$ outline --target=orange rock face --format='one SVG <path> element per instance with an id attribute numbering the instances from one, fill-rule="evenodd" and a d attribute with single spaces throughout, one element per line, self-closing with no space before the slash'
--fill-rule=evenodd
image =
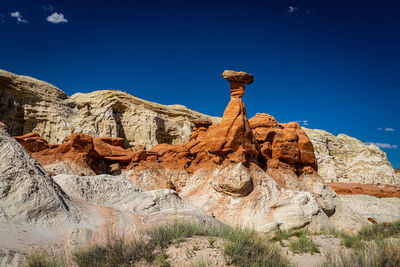
<path id="1" fill-rule="evenodd" d="M 133 167 L 158 169 L 172 169 L 185 170 L 190 173 L 202 168 L 214 168 L 231 164 L 241 163 L 246 167 L 255 164 L 264 169 L 286 169 L 299 175 L 303 173 L 314 173 L 317 169 L 316 161 L 310 140 L 298 124 L 293 122 L 280 125 L 272 116 L 265 114 L 258 114 L 248 121 L 245 106 L 242 100 L 246 84 L 252 83 L 254 79 L 253 75 L 242 72 L 224 71 L 222 76 L 229 81 L 231 98 L 224 112 L 221 123 L 212 125 L 209 121 L 194 119 L 193 133 L 188 143 L 178 145 L 160 144 L 146 151 L 141 149 L 134 152 L 130 149 L 125 149 L 124 140 L 120 138 L 98 137 L 94 138 L 81 134 L 72 134 L 62 145 L 50 145 L 42 138 L 36 134 L 30 134 L 16 138 L 43 166 L 63 161 L 75 166 L 80 166 L 92 170 L 95 174 L 106 173 L 109 165 L 116 163 L 120 164 L 121 168 L 129 169 Z M 220 181 L 219 184 L 231 188 Z M 244 183 L 246 188 L 250 186 Z M 223 168 L 219 171 L 223 173 Z"/>
<path id="2" fill-rule="evenodd" d="M 173 145 L 161 144 L 154 147 L 148 151 L 139 151 L 134 154 L 132 165 L 140 165 L 145 167 L 158 165 L 162 168 L 185 169 L 192 171 L 202 168 L 211 167 L 215 167 L 226 162 L 237 163 L 242 162 L 246 164 L 256 163 L 260 151 L 258 143 L 254 136 L 248 121 L 244 104 L 242 101 L 242 96 L 245 90 L 245 84 L 252 82 L 254 76 L 241 72 L 231 72 L 224 72 L 223 77 L 230 82 L 231 99 L 225 110 L 221 123 L 211 126 L 210 122 L 197 120 L 193 121 L 195 125 L 193 133 L 188 143 L 181 145 Z"/>
<path id="3" fill-rule="evenodd" d="M 36 133 L 28 133 L 28 134 L 21 136 L 17 137 L 13 137 L 29 152 L 37 152 L 45 149 L 49 147 L 49 146 L 46 140 L 42 138 Z"/>
<path id="4" fill-rule="evenodd" d="M 392 185 L 373 185 L 354 183 L 335 182 L 327 184 L 334 189 L 337 194 L 342 195 L 368 195 L 376 197 L 396 197 L 400 198 L 400 186 Z"/>
<path id="5" fill-rule="evenodd" d="M 49 145 L 46 140 L 35 133 L 31 133 L 23 136 L 14 137 L 18 142 L 22 144 L 27 151 L 43 166 L 54 164 L 61 162 L 68 164 L 71 170 L 79 174 L 100 174 L 107 173 L 110 165 L 114 163 L 118 163 L 126 167 L 131 161 L 133 154 L 133 150 L 124 148 L 124 140 L 121 138 L 99 137 L 94 138 L 80 133 L 74 133 L 66 139 L 64 144 L 56 145 Z"/>
<path id="6" fill-rule="evenodd" d="M 264 168 L 277 169 L 285 169 L 296 172 L 299 176 L 302 173 L 316 173 L 317 165 L 311 141 L 301 128 L 299 124 L 294 122 L 283 124 L 278 123 L 273 117 L 267 114 L 258 114 L 250 120 L 247 119 L 246 110 L 242 98 L 246 84 L 253 82 L 253 76 L 243 72 L 225 71 L 222 76 L 230 82 L 231 99 L 226 108 L 220 124 L 211 125 L 208 121 L 194 120 L 193 133 L 188 143 L 181 145 L 174 145 L 160 144 L 147 151 L 140 150 L 133 155 L 132 166 L 178 169 L 185 169 L 190 172 L 202 168 L 212 168 L 225 163 L 237 163 L 241 162 L 247 166 L 252 163 L 256 164 Z"/>
<path id="7" fill-rule="evenodd" d="M 298 173 L 317 171 L 317 164 L 312 144 L 310 140 L 298 123 L 292 122 L 279 124 L 272 115 L 258 113 L 256 116 L 250 119 L 250 125 L 254 133 L 256 140 L 260 143 L 262 156 L 266 161 L 269 168 L 284 168 L 291 169 Z"/>

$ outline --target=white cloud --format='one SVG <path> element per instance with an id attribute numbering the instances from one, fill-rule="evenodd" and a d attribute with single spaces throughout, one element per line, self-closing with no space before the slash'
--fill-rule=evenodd
<path id="1" fill-rule="evenodd" d="M 298 7 L 294 6 L 289 6 L 287 12 L 287 13 L 291 14 L 297 11 L 298 9 Z"/>
<path id="2" fill-rule="evenodd" d="M 396 130 L 394 128 L 386 127 L 384 128 L 376 128 L 379 130 L 383 130 L 387 132 L 392 132 Z"/>
<path id="3" fill-rule="evenodd" d="M 64 17 L 65 16 L 61 13 L 54 12 L 54 13 L 47 17 L 47 21 L 55 24 L 63 23 L 67 23 L 69 21 Z"/>
<path id="4" fill-rule="evenodd" d="M 371 145 L 371 144 L 381 148 L 396 149 L 398 148 L 398 145 L 393 145 L 386 143 L 378 143 L 370 142 L 366 142 L 367 145 Z"/>
<path id="5" fill-rule="evenodd" d="M 294 121 L 300 124 L 307 125 L 305 126 L 309 125 L 309 124 L 308 120 L 297 120 L 299 121 Z"/>
<path id="6" fill-rule="evenodd" d="M 16 18 L 18 22 L 24 23 L 28 23 L 28 21 L 22 18 L 22 14 L 18 11 L 14 11 L 16 12 L 11 12 L 10 15 L 11 17 Z"/>

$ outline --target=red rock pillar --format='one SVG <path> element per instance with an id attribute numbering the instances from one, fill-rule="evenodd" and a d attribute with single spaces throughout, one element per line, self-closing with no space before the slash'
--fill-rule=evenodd
<path id="1" fill-rule="evenodd" d="M 231 99 L 224 112 L 222 120 L 220 124 L 207 132 L 207 149 L 216 154 L 224 154 L 231 162 L 238 162 L 255 161 L 259 152 L 258 144 L 254 137 L 248 121 L 244 104 L 241 100 L 245 90 L 245 85 L 253 82 L 254 76 L 246 73 L 226 70 L 221 76 L 230 82 Z"/>

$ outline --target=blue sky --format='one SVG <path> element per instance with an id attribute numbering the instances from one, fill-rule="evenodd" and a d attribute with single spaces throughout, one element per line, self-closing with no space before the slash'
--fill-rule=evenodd
<path id="1" fill-rule="evenodd" d="M 29 75 L 52 83 L 69 94 L 112 88 L 119 89 L 141 98 L 164 104 L 180 104 L 204 113 L 221 116 L 229 100 L 228 83 L 219 77 L 224 69 L 242 70 L 255 75 L 255 82 L 248 87 L 244 97 L 249 118 L 260 112 L 271 113 L 279 122 L 300 121 L 307 127 L 323 129 L 335 134 L 344 133 L 364 141 L 376 143 L 382 147 L 394 167 L 400 168 L 400 120 L 399 115 L 400 93 L 400 5 L 398 1 L 335 1 L 331 0 L 301 1 L 239 1 L 235 0 L 191 1 L 153 1 L 2 0 L 0 6 L 0 68 L 19 74 Z"/>

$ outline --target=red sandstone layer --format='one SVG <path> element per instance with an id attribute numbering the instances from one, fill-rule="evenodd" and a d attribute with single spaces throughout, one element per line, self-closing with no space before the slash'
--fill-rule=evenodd
<path id="1" fill-rule="evenodd" d="M 368 195 L 376 197 L 396 197 L 400 198 L 400 186 L 394 185 L 386 185 L 388 184 L 380 185 L 370 185 L 366 184 L 354 183 L 335 182 L 327 184 L 335 190 L 337 194 L 342 195 Z"/>

